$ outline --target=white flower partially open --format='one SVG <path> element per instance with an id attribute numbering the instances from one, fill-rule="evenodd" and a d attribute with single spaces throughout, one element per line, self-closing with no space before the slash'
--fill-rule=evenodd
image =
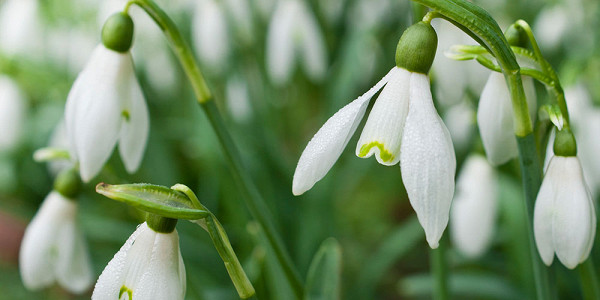
<path id="1" fill-rule="evenodd" d="M 108 49 L 100 44 L 94 51 L 88 63 L 75 81 L 67 99 L 65 114 L 66 127 L 73 154 L 80 164 L 80 171 L 82 179 L 86 182 L 96 176 L 110 156 L 115 145 L 119 140 L 119 152 L 127 171 L 131 173 L 135 172 L 141 163 L 147 141 L 149 128 L 149 120 L 148 111 L 142 91 L 136 78 L 130 53 L 120 53 Z"/>
<path id="2" fill-rule="evenodd" d="M 568 157 L 554 156 L 550 162 L 537 197 L 534 210 L 534 231 L 536 244 L 541 257 L 546 265 L 551 265 L 555 254 L 563 265 L 571 269 L 586 260 L 590 253 L 593 244 L 596 228 L 596 218 L 595 211 L 591 196 L 584 180 L 581 165 L 577 157 L 573 156 Z"/>
<path id="3" fill-rule="evenodd" d="M 111 260 L 98 279 L 92 296 L 92 300 L 113 299 L 153 300 L 172 299 L 184 299 L 186 288 L 186 278 L 185 269 L 179 246 L 179 238 L 176 230 L 170 233 L 158 233 L 153 230 L 143 223 L 135 231 Z"/>
<path id="4" fill-rule="evenodd" d="M 76 293 L 83 293 L 91 286 L 93 273 L 87 247 L 83 236 L 76 223 L 77 203 L 64 197 L 60 193 L 53 191 L 47 196 L 38 212 L 26 229 L 21 246 L 19 260 L 21 276 L 24 284 L 28 289 L 35 290 L 50 286 L 56 282 L 71 292 Z"/>
<path id="5" fill-rule="evenodd" d="M 496 175 L 494 170 L 484 157 L 477 155 L 473 155 L 468 157 L 457 180 L 456 187 L 456 193 L 453 202 L 450 217 L 450 231 L 453 244 L 461 253 L 468 257 L 475 258 L 481 256 L 488 248 L 493 236 L 497 210 L 497 182 Z"/>
<path id="6" fill-rule="evenodd" d="M 492 72 L 490 75 L 481 95 L 478 108 L 477 117 L 478 125 L 488 161 L 495 166 L 503 164 L 518 155 L 518 150 L 516 140 L 514 133 L 514 123 L 510 93 L 504 77 L 502 73 Z M 523 77 L 523 85 L 531 119 L 535 121 L 537 104 L 536 100 L 535 91 L 532 78 L 528 77 Z"/>

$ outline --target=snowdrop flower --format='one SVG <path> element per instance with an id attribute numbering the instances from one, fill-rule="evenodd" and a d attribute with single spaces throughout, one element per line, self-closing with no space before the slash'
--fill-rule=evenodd
<path id="1" fill-rule="evenodd" d="M 0 49 L 8 54 L 12 55 L 24 53 L 34 55 L 41 54 L 43 37 L 42 27 L 40 23 L 39 8 L 39 4 L 37 0 L 6 0 L 0 8 Z"/>
<path id="2" fill-rule="evenodd" d="M 467 159 L 463 168 L 457 180 L 456 194 L 453 201 L 450 219 L 451 238 L 455 247 L 467 257 L 474 258 L 481 256 L 489 246 L 493 236 L 497 209 L 497 182 L 494 170 L 484 157 L 477 155 L 471 155 Z"/>
<path id="3" fill-rule="evenodd" d="M 77 78 L 68 96 L 65 111 L 65 119 L 67 132 L 70 141 L 72 153 L 80 164 L 80 171 L 82 179 L 86 182 L 96 176 L 110 156 L 115 145 L 119 140 L 119 152 L 127 171 L 131 173 L 137 170 L 143 157 L 149 130 L 149 122 L 148 111 L 142 91 L 136 78 L 131 56 L 128 51 L 131 45 L 131 40 L 133 32 L 133 24 L 130 17 L 119 12 L 109 19 L 103 29 L 103 44 L 96 47 L 89 62 Z M 128 30 L 122 30 L 121 25 Z M 116 23 L 125 23 L 120 25 Z"/>
<path id="4" fill-rule="evenodd" d="M 145 300 L 184 299 L 186 288 L 186 278 L 185 269 L 179 246 L 179 238 L 174 224 L 165 230 L 156 230 L 150 227 L 153 225 L 146 222 L 138 226 L 138 227 L 108 264 L 98 279 L 92 296 L 92 300 L 115 299 L 141 299 Z"/>
<path id="5" fill-rule="evenodd" d="M 318 24 L 313 14 L 303 1 L 295 0 L 280 0 L 270 22 L 267 37 L 267 47 L 266 52 L 267 70 L 272 81 L 278 85 L 282 85 L 288 82 L 293 74 L 295 61 L 298 59 L 302 62 L 302 66 L 308 77 L 314 81 L 319 81 L 323 79 L 327 70 L 327 51 L 323 37 Z"/>
<path id="6" fill-rule="evenodd" d="M 19 259 L 21 276 L 24 284 L 28 289 L 35 290 L 47 287 L 57 282 L 66 289 L 73 293 L 84 293 L 90 286 L 93 279 L 93 272 L 86 244 L 82 233 L 79 229 L 76 220 L 78 205 L 74 198 L 77 192 L 70 188 L 66 188 L 62 185 L 55 183 L 55 189 L 47 196 L 38 212 L 26 229 L 21 246 Z M 73 180 L 78 178 L 76 173 L 72 170 L 58 176 L 57 181 L 67 178 Z"/>
<path id="7" fill-rule="evenodd" d="M 227 63 L 230 48 L 229 43 L 229 36 L 226 17 L 223 10 L 218 3 L 213 0 L 202 0 L 198 2 L 196 10 L 193 17 L 192 31 L 192 35 L 196 51 L 202 63 L 212 70 L 217 71 L 222 70 Z"/>
<path id="8" fill-rule="evenodd" d="M 0 75 L 0 127 L 5 129 L 0 134 L 0 151 L 5 151 L 14 148 L 18 142 L 22 132 L 25 116 L 25 99 L 20 89 L 16 83 L 8 77 Z"/>
<path id="9" fill-rule="evenodd" d="M 554 149 L 555 155 L 550 161 L 537 197 L 534 210 L 534 231 L 536 244 L 541 257 L 546 265 L 551 265 L 555 254 L 563 265 L 572 269 L 587 259 L 592 248 L 596 229 L 596 218 L 594 206 L 590 193 L 584 179 L 581 165 L 576 155 L 577 150 L 574 137 L 569 129 L 563 129 L 556 134 Z"/>
<path id="10" fill-rule="evenodd" d="M 366 158 L 375 154 L 378 163 L 390 166 L 400 162 L 402 177 L 410 201 L 425 231 L 428 243 L 433 248 L 437 248 L 439 240 L 447 224 L 450 206 L 454 191 L 454 177 L 456 162 L 450 134 L 437 113 L 433 104 L 429 80 L 427 73 L 434 58 L 437 40 L 435 32 L 429 24 L 421 22 L 408 28 L 399 41 L 396 56 L 397 65 L 385 77 L 366 93 L 344 107 L 331 117 L 315 135 L 309 143 L 301 156 L 293 178 L 293 193 L 298 196 L 308 190 L 327 173 L 336 161 L 350 139 L 364 115 L 370 99 L 378 90 L 383 89 L 373 107 L 360 137 L 356 150 L 357 156 Z"/>
<path id="11" fill-rule="evenodd" d="M 509 89 L 502 73 L 492 72 L 489 77 L 481 94 L 477 114 L 477 120 L 486 154 L 489 162 L 495 166 L 503 164 L 518 155 L 518 150 L 516 140 L 514 133 L 514 124 L 512 106 Z M 534 121 L 536 116 L 537 108 L 534 86 L 532 78 L 528 77 L 522 77 L 527 102 L 531 119 Z"/>

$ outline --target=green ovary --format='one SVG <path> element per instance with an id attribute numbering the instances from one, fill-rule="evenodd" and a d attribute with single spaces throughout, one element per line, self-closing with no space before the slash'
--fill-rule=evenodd
<path id="1" fill-rule="evenodd" d="M 379 148 L 379 158 L 385 162 L 389 162 L 393 160 L 394 159 L 394 155 L 392 153 L 385 149 L 384 145 L 380 142 L 376 141 L 374 141 L 367 144 L 364 144 L 361 148 L 359 153 L 359 157 L 365 157 L 373 147 L 375 147 Z"/>

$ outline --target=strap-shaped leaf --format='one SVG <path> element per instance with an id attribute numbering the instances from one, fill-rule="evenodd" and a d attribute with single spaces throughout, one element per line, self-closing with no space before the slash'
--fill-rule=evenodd
<path id="1" fill-rule="evenodd" d="M 104 183 L 100 183 L 96 187 L 97 192 L 111 199 L 123 202 L 144 211 L 170 218 L 194 220 L 204 218 L 209 215 L 208 211 L 195 208 L 192 203 L 185 194 L 163 186 L 148 184 L 134 184 L 112 185 Z"/>
<path id="2" fill-rule="evenodd" d="M 324 241 L 312 261 L 309 269 L 305 291 L 305 300 L 333 300 L 340 299 L 342 262 L 341 258 L 342 254 L 340 245 L 335 239 L 331 238 Z"/>

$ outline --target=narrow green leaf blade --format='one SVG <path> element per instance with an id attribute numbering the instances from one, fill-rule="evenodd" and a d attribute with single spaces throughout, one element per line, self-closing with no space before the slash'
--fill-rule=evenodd
<path id="1" fill-rule="evenodd" d="M 336 239 L 330 238 L 323 242 L 321 246 L 310 265 L 305 290 L 305 300 L 331 300 L 340 299 L 341 281 L 341 271 L 342 263 L 341 258 L 342 254 L 340 246 Z"/>

